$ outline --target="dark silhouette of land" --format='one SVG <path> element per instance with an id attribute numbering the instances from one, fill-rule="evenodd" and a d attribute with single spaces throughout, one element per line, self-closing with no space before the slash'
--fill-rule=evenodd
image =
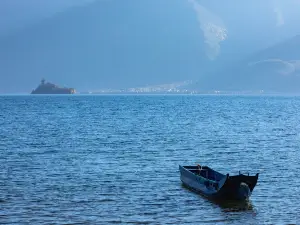
<path id="1" fill-rule="evenodd" d="M 59 87 L 59 86 L 49 82 L 47 82 L 46 84 L 45 79 L 42 79 L 41 83 L 36 89 L 31 92 L 31 94 L 73 94 L 75 93 L 75 89 L 73 88 Z"/>

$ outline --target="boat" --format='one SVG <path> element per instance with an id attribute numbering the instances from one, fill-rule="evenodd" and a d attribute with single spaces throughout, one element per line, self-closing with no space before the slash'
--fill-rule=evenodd
<path id="1" fill-rule="evenodd" d="M 43 80 L 42 78 L 40 85 L 30 93 L 33 94 L 75 94 L 76 92 L 77 91 L 73 88 L 59 87 L 59 86 L 49 82 L 46 83 L 44 78 Z"/>
<path id="2" fill-rule="evenodd" d="M 179 165 L 180 178 L 184 186 L 192 190 L 209 198 L 215 199 L 226 200 L 224 199 L 233 200 L 248 200 L 252 193 L 257 183 L 259 174 L 252 176 L 240 173 L 232 176 L 228 174 L 225 175 L 214 170 L 207 166 L 202 166 L 198 165 L 194 166 L 183 166 Z"/>

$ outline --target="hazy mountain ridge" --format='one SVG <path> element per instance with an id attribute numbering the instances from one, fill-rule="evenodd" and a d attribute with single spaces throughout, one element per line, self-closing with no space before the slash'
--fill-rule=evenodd
<path id="1" fill-rule="evenodd" d="M 175 16 L 191 6 L 181 1 L 172 1 L 173 5 L 178 5 L 174 9 L 163 13 L 156 6 L 166 7 L 169 0 L 164 3 L 160 1 L 151 2 L 147 1 L 142 3 L 138 1 L 119 1 L 116 5 L 114 1 L 101 1 L 63 13 L 40 25 L 24 31 L 20 34 L 1 41 L 0 60 L 1 58 L 0 73 L 8 75 L 8 79 L 3 81 L 1 89 L 5 91 L 10 84 L 15 83 L 14 91 L 27 89 L 44 77 L 55 82 L 76 87 L 83 90 L 101 88 L 121 88 L 151 84 L 174 82 L 196 77 L 202 63 L 203 67 L 210 62 L 202 51 L 204 43 L 200 41 L 202 33 L 197 29 L 198 25 L 195 15 L 187 16 L 182 19 Z M 193 36 L 189 33 L 195 28 Z M 18 67 L 13 66 L 17 63 Z"/>
<path id="2" fill-rule="evenodd" d="M 46 18 L 49 18 L 55 15 L 56 13 L 65 11 L 72 7 L 81 6 L 94 0 L 53 0 L 49 1 L 33 0 L 25 0 L 27 1 L 19 0 L 2 0 L 0 3 L 0 37 L 5 36 L 9 36 L 29 27 L 42 21 Z"/>
<path id="3" fill-rule="evenodd" d="M 300 45 L 300 35 L 299 35 L 292 38 L 260 51 L 250 56 L 235 63 L 222 68 L 215 72 L 203 77 L 195 84 L 190 86 L 191 89 L 202 90 L 245 91 L 254 91 L 263 90 L 267 92 L 295 92 L 300 93 L 300 52 L 297 47 Z"/>
<path id="4" fill-rule="evenodd" d="M 216 27 L 214 23 L 210 23 L 209 29 L 226 29 L 227 25 L 222 23 L 221 19 L 214 12 L 213 4 L 206 8 L 201 6 L 193 7 L 192 1 L 172 0 L 155 0 L 142 2 L 138 0 L 118 1 L 111 0 L 95 2 L 60 13 L 54 17 L 12 36 L 0 40 L 0 74 L 5 75 L 0 85 L 0 92 L 28 92 L 33 89 L 42 77 L 62 85 L 71 86 L 80 91 L 107 89 L 121 89 L 135 87 L 150 87 L 162 84 L 172 84 L 186 80 L 201 80 L 196 84 L 188 86 L 192 89 L 208 90 L 223 89 L 248 89 L 264 87 L 262 79 L 257 87 L 250 82 L 259 82 L 258 78 L 253 79 L 252 73 L 258 74 L 263 70 L 284 66 L 284 72 L 290 74 L 293 66 L 298 69 L 297 50 L 292 52 L 284 49 L 293 49 L 298 42 L 294 43 L 290 40 L 265 50 L 253 55 L 253 58 L 246 58 L 247 54 L 267 42 L 272 35 L 261 38 L 261 43 L 250 42 L 251 38 L 243 40 L 238 37 L 246 37 L 247 33 L 239 34 L 238 29 L 232 32 L 229 30 L 223 41 L 216 43 L 219 45 L 214 60 L 209 59 L 207 52 L 207 43 L 212 44 L 203 30 L 206 25 L 207 18 L 197 18 L 197 8 L 203 11 L 221 27 Z M 255 28 L 251 28 L 249 32 L 254 34 Z M 259 40 L 259 36 L 253 36 L 253 40 Z M 245 58 L 233 65 L 232 62 Z M 229 24 L 229 28 L 234 28 L 234 24 Z M 226 17 L 223 21 L 232 21 Z M 207 35 L 215 35 L 213 32 Z M 273 38 L 270 43 L 274 42 Z"/>

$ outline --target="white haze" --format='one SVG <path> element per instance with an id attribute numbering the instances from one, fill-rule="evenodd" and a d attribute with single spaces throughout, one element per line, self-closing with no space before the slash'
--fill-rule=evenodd
<path id="1" fill-rule="evenodd" d="M 220 43 L 225 40 L 227 39 L 227 30 L 221 19 L 216 15 L 204 7 L 195 0 L 188 0 L 190 4 L 192 4 L 193 7 L 197 15 L 198 21 L 201 29 L 204 35 L 205 41 L 205 43 L 207 46 L 206 54 L 210 60 L 214 60 L 220 53 Z"/>
<path id="2" fill-rule="evenodd" d="M 261 65 L 269 64 L 267 65 L 270 66 L 272 64 L 279 66 L 274 68 L 277 68 L 277 73 L 284 75 L 291 75 L 300 70 L 300 60 L 293 60 L 287 61 L 279 59 L 266 59 L 268 60 L 263 60 L 255 62 L 249 63 L 248 65 L 252 67 L 252 66 Z M 275 67 L 270 67 L 273 68 Z"/>

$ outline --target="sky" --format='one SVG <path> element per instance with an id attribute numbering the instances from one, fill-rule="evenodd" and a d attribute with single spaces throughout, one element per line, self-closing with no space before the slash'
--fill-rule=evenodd
<path id="1" fill-rule="evenodd" d="M 57 13 L 66 10 L 71 7 L 82 5 L 93 1 L 95 0 L 0 0 L 0 36 L 8 34 L 17 30 L 38 22 L 47 17 L 51 17 Z"/>
<path id="2" fill-rule="evenodd" d="M 46 16 L 50 16 L 59 11 L 61 11 L 73 6 L 87 3 L 96 0 L 0 0 L 0 22 L 1 20 L 0 28 L 2 31 L 10 28 L 18 24 L 28 22 L 26 21 L 38 20 Z M 256 1 L 258 0 L 248 1 L 233 0 L 229 1 L 213 1 L 216 7 L 227 8 L 232 12 L 240 10 L 235 7 L 236 3 L 240 2 L 248 7 L 250 11 L 254 8 L 258 11 L 265 7 L 262 5 L 267 5 L 267 6 L 272 12 L 273 10 L 276 26 L 283 26 L 287 20 L 293 20 L 293 16 L 300 12 L 300 0 L 272 0 Z M 195 6 L 195 10 L 199 11 L 199 7 L 204 6 L 203 1 L 199 0 L 181 0 L 184 1 L 189 1 L 190 3 L 199 6 Z M 235 3 L 231 5 L 229 2 Z"/>

